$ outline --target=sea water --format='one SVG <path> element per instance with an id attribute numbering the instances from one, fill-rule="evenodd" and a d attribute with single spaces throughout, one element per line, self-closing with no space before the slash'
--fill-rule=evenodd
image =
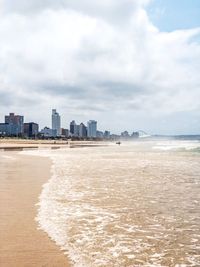
<path id="1" fill-rule="evenodd" d="M 51 157 L 53 163 L 51 179 L 45 184 L 39 199 L 37 220 L 40 228 L 48 234 L 71 260 L 73 266 L 103 266 L 107 267 L 140 266 L 200 266 L 200 142 L 188 141 L 139 141 L 141 142 L 123 143 L 120 147 L 114 144 L 105 147 L 77 148 L 51 151 L 22 152 Z"/>

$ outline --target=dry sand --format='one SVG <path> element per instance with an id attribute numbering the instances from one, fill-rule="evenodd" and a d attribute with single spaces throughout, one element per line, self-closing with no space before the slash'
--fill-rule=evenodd
<path id="1" fill-rule="evenodd" d="M 67 258 L 42 230 L 37 230 L 37 223 L 35 219 L 37 212 L 37 208 L 35 205 L 38 201 L 38 197 L 40 194 L 42 189 L 42 185 L 49 179 L 51 162 L 48 158 L 33 157 L 16 154 L 18 152 L 1 152 L 0 157 L 0 219 L 0 266 L 5 267 L 9 267 L 50 266 L 54 267 L 59 266 L 63 267 L 70 266 Z M 1 155 L 11 156 L 15 158 L 15 160 L 9 159 L 2 160 Z"/>

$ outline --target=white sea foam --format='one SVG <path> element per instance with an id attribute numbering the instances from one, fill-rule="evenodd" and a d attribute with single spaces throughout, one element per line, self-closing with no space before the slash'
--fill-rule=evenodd
<path id="1" fill-rule="evenodd" d="M 198 141 L 178 141 L 172 140 L 174 141 L 169 141 L 157 142 L 156 145 L 153 146 L 153 149 L 158 150 L 168 151 L 173 150 L 178 150 L 182 149 L 189 150 L 200 149 L 200 142 Z"/>
<path id="2" fill-rule="evenodd" d="M 108 267 L 139 266 L 194 266 L 200 262 L 198 242 L 199 238 L 199 211 L 200 189 L 195 182 L 199 180 L 200 166 L 200 158 L 192 154 L 169 154 L 150 151 L 141 151 L 134 143 L 134 146 L 76 149 L 65 151 L 27 151 L 21 153 L 50 157 L 53 163 L 51 179 L 43 186 L 38 205 L 38 215 L 36 219 L 40 228 L 46 232 L 67 255 L 71 260 L 74 266 Z"/>

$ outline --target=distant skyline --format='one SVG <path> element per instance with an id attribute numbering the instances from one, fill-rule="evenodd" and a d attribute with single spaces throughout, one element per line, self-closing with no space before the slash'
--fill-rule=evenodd
<path id="1" fill-rule="evenodd" d="M 35 0 L 15 0 L 0 0 L 0 121 L 4 121 L 4 115 L 13 112 L 25 116 L 25 122 L 34 121 L 39 123 L 41 128 L 45 126 L 51 126 L 51 111 L 54 107 L 61 114 L 63 127 L 68 127 L 71 120 L 75 120 L 80 123 L 92 119 L 97 120 L 99 130 L 104 129 L 116 133 L 123 131 L 143 130 L 151 134 L 200 134 L 200 0 L 103 0 L 99 1 L 83 0 L 47 0 L 43 1 Z"/>

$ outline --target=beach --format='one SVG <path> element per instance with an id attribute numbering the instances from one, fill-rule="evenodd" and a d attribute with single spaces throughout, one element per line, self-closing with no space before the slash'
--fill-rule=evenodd
<path id="1" fill-rule="evenodd" d="M 0 150 L 0 179 L 1 185 L 0 204 L 0 214 L 1 218 L 0 229 L 0 266 L 6 267 L 47 266 L 123 267 L 144 266 L 158 267 L 163 266 L 200 266 L 200 216 L 200 182 L 199 178 L 200 168 L 200 141 L 188 141 L 166 140 L 163 141 L 148 141 L 124 142 L 119 146 L 113 143 L 109 145 L 104 145 L 74 143 L 70 146 L 60 145 L 58 150 L 57 145 L 51 143 L 42 145 L 35 149 L 28 149 L 29 144 L 10 143 L 1 145 L 4 149 Z M 14 151 L 16 147 L 24 151 Z"/>
<path id="2" fill-rule="evenodd" d="M 0 180 L 1 184 L 0 205 L 0 215 L 1 219 L 0 224 L 0 266 L 7 267 L 43 266 L 70 266 L 66 256 L 63 253 L 49 237 L 41 230 L 37 230 L 38 226 L 35 220 L 37 213 L 37 208 L 36 204 L 42 189 L 42 185 L 47 182 L 50 176 L 51 161 L 47 158 L 35 157 L 21 155 L 17 152 L 0 152 Z"/>

